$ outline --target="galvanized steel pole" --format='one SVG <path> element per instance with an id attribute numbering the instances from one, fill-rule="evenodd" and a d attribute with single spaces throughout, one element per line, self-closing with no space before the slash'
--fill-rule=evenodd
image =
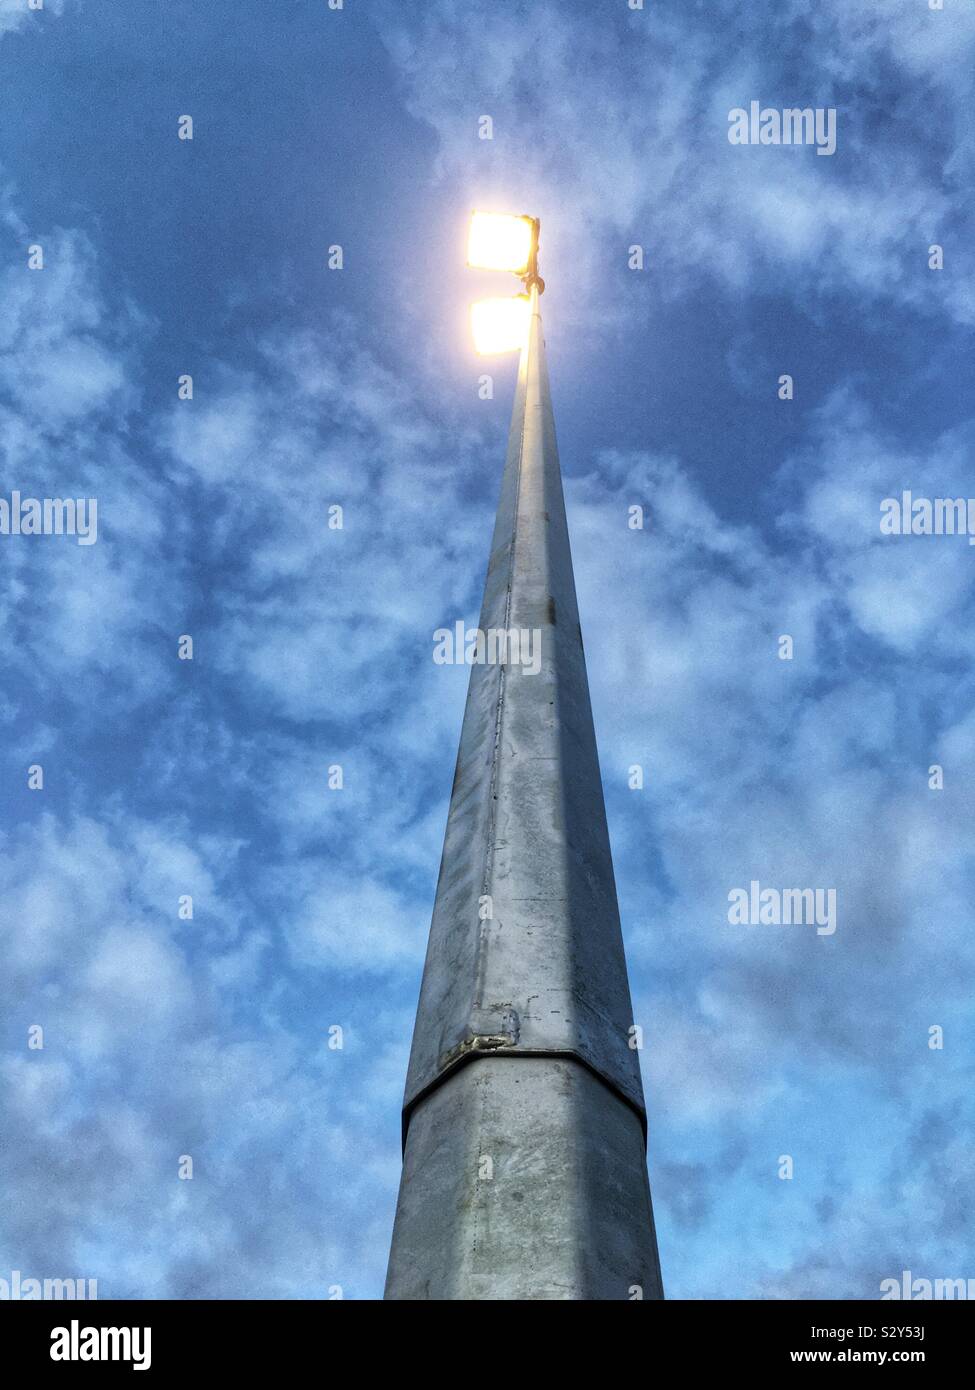
<path id="1" fill-rule="evenodd" d="M 404 1162 L 385 1294 L 386 1299 L 651 1299 L 663 1297 L 645 1158 L 645 1111 L 637 1055 L 630 1045 L 632 1014 L 576 598 L 535 276 L 530 285 L 530 330 L 521 358 L 505 468 L 480 620 L 481 632 L 525 633 L 518 659 L 472 667 L 404 1102 Z"/>

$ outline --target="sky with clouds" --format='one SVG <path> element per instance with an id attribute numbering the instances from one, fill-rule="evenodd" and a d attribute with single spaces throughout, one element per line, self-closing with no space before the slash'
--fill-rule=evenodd
<path id="1" fill-rule="evenodd" d="M 580 603 L 649 1113 L 649 1158 L 666 1292 L 679 1298 L 877 1297 L 884 1277 L 975 1278 L 971 1220 L 975 762 L 975 553 L 963 537 L 881 535 L 885 496 L 968 497 L 972 487 L 974 8 L 961 0 L 785 0 L 772 7 L 667 0 L 489 4 L 482 0 L 291 0 L 285 5 L 0 0 L 0 66 L 6 116 L 0 136 L 0 495 L 97 497 L 99 539 L 1 535 L 0 873 L 0 1274 L 97 1278 L 100 1297 L 378 1297 L 399 1177 L 401 1094 L 466 687 L 466 670 L 432 662 L 434 629 L 477 620 L 516 367 L 473 357 L 466 322 L 470 299 L 497 287 L 463 266 L 465 221 L 473 205 L 540 215 L 547 341 Z M 728 111 L 750 104 L 836 108 L 837 151 L 728 143 Z M 836 888 L 837 930 L 729 924 L 728 893 L 750 884 Z"/>

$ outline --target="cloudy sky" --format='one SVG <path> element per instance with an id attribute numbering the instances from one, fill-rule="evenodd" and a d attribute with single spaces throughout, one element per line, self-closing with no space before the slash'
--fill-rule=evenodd
<path id="1" fill-rule="evenodd" d="M 381 1290 L 400 1168 L 398 1112 L 466 686 L 465 670 L 432 663 L 434 629 L 477 619 L 516 364 L 474 358 L 465 325 L 470 299 L 493 286 L 463 266 L 465 221 L 472 205 L 540 215 L 547 340 L 582 618 L 650 1118 L 649 1158 L 665 1284 L 671 1298 L 876 1297 L 884 1277 L 975 1277 L 970 1211 L 975 763 L 975 553 L 961 536 L 882 536 L 884 497 L 972 495 L 974 9 L 962 0 L 783 0 L 773 8 L 713 1 L 517 0 L 292 0 L 279 4 L 0 0 L 0 495 L 97 497 L 98 539 L 1 535 L 0 853 L 0 1274 L 97 1278 L 100 1297 L 376 1297 Z M 729 924 L 728 892 L 750 884 L 836 888 L 837 930 Z M 761 105 L 836 108 L 837 149 L 729 144 L 728 111 Z"/>

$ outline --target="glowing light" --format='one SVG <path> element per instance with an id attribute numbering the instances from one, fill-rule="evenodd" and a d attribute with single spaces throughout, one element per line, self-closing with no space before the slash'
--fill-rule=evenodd
<path id="1" fill-rule="evenodd" d="M 534 227 L 531 217 L 483 213 L 475 211 L 472 217 L 468 247 L 468 265 L 477 268 L 512 271 L 517 274 L 526 274 L 531 256 Z"/>
<path id="2" fill-rule="evenodd" d="M 471 315 L 472 329 L 476 351 L 484 356 L 522 349 L 527 339 L 529 322 L 529 300 L 526 295 L 505 298 L 483 300 L 472 304 Z"/>

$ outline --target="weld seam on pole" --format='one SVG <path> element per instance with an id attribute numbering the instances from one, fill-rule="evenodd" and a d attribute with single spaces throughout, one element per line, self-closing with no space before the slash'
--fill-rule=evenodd
<path id="1" fill-rule="evenodd" d="M 405 1153 L 409 1125 L 415 1110 L 461 1068 L 475 1061 L 488 1058 L 552 1060 L 562 1059 L 578 1064 L 598 1080 L 617 1099 L 627 1106 L 638 1118 L 646 1145 L 648 1134 L 646 1111 L 605 1075 L 575 1051 L 558 1049 L 496 1048 L 472 1048 L 446 1065 L 429 1084 L 416 1094 L 402 1112 L 402 1146 Z"/>

